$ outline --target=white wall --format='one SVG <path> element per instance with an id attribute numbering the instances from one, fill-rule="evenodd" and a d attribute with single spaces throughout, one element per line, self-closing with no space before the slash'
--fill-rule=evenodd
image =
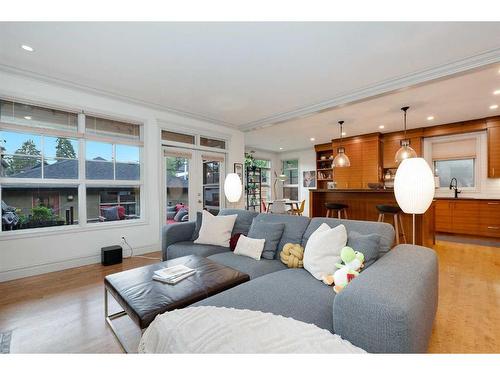
<path id="1" fill-rule="evenodd" d="M 304 215 L 307 216 L 309 215 L 309 188 L 303 187 L 303 171 L 309 171 L 316 170 L 316 154 L 314 148 L 310 148 L 312 149 L 293 151 L 281 153 L 279 155 L 280 160 L 285 160 L 298 159 L 299 173 L 299 200 L 305 200 L 305 206 Z"/>
<path id="2" fill-rule="evenodd" d="M 169 124 L 211 133 L 224 134 L 230 139 L 227 161 L 227 168 L 232 171 L 233 162 L 244 163 L 244 140 L 243 133 L 237 130 L 180 116 L 167 112 L 98 94 L 29 77 L 25 77 L 0 71 L 0 96 L 21 100 L 26 100 L 96 113 L 124 119 L 138 120 L 144 123 L 144 139 L 145 143 L 144 160 L 144 188 L 142 192 L 145 200 L 145 220 L 141 223 L 95 228 L 77 228 L 31 236 L 25 233 L 0 234 L 0 281 L 86 264 L 100 262 L 100 247 L 120 243 L 121 236 L 125 236 L 137 253 L 160 250 L 161 211 L 164 203 L 161 176 L 162 161 L 158 122 L 161 121 L 162 125 Z"/>
<path id="3" fill-rule="evenodd" d="M 487 135 L 485 131 L 473 133 L 456 135 L 451 136 L 435 137 L 424 139 L 424 157 L 428 163 L 432 166 L 432 151 L 431 143 L 434 141 L 451 141 L 464 138 L 477 137 L 476 162 L 477 173 L 476 182 L 476 188 L 470 191 L 466 189 L 459 189 L 463 191 L 458 195 L 461 197 L 495 199 L 500 199 L 500 178 L 494 179 L 487 177 L 488 168 L 487 163 Z M 453 197 L 453 191 L 445 187 L 444 189 L 436 189 L 436 197 Z"/>

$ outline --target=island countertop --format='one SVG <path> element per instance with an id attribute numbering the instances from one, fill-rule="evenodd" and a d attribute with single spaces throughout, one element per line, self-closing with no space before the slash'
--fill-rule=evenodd
<path id="1" fill-rule="evenodd" d="M 345 204 L 348 206 L 347 211 L 348 219 L 367 221 L 377 221 L 379 216 L 376 205 L 397 205 L 393 189 L 356 189 L 310 189 L 309 194 L 309 217 L 326 217 L 326 210 L 325 203 L 332 202 Z M 416 215 L 416 227 L 415 232 L 416 244 L 422 245 L 430 247 L 434 244 L 434 201 L 428 211 L 422 215 Z M 407 242 L 411 244 L 412 234 L 412 216 L 407 214 L 401 213 L 402 222 Z M 393 220 L 393 215 L 385 215 L 386 222 L 394 225 Z"/>
<path id="2" fill-rule="evenodd" d="M 348 189 L 336 188 L 334 189 L 309 189 L 309 191 L 314 193 L 315 192 L 321 193 L 330 192 L 337 192 L 356 193 L 394 193 L 394 189 L 367 189 L 369 188 L 363 189 Z"/>

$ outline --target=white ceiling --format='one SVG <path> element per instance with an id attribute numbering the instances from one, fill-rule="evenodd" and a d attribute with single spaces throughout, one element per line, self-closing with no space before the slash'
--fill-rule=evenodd
<path id="1" fill-rule="evenodd" d="M 153 105 L 178 111 L 192 116 L 246 129 L 292 118 L 312 111 L 395 89 L 409 83 L 434 78 L 487 62 L 500 61 L 500 23 L 206 23 L 34 23 L 2 22 L 0 26 L 0 68 L 23 72 L 30 72 Z M 282 145 L 288 149 L 304 147 L 301 137 L 322 135 L 316 125 L 323 121 L 319 118 L 303 123 L 308 127 Z M 400 102 L 384 102 L 384 106 L 365 115 L 364 119 L 377 124 L 390 118 L 381 116 L 396 112 Z M 417 107 L 428 100 L 426 95 L 418 100 L 402 100 Z M 249 134 L 248 141 L 260 145 L 258 132 Z M 35 47 L 35 52 L 29 53 L 20 48 L 21 43 Z M 345 117 L 347 124 L 362 115 L 358 112 Z M 276 149 L 276 143 L 263 140 L 265 148 Z M 453 108 L 457 112 L 464 110 Z"/>
<path id="2" fill-rule="evenodd" d="M 309 116 L 288 121 L 269 127 L 253 130 L 245 134 L 246 146 L 271 151 L 282 152 L 310 147 L 314 144 L 325 143 L 340 136 L 338 121 L 345 120 L 344 131 L 348 136 L 378 132 L 391 132 L 403 129 L 403 112 L 399 109 L 403 106 L 409 105 L 407 120 L 408 129 L 450 123 L 496 115 L 500 115 L 500 95 L 494 95 L 493 91 L 500 90 L 500 63 L 482 69 L 414 87 L 360 102 L 343 106 Z M 498 109 L 489 109 L 494 104 L 498 105 Z M 435 116 L 433 121 L 426 120 L 430 116 Z M 384 129 L 380 129 L 379 125 L 384 125 Z M 316 138 L 312 142 L 309 138 Z"/>

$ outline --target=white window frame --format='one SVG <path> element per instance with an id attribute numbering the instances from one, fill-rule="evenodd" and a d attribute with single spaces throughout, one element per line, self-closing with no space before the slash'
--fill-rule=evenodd
<path id="1" fill-rule="evenodd" d="M 62 233 L 67 233 L 127 226 L 143 225 L 148 223 L 146 217 L 144 176 L 146 172 L 144 166 L 144 121 L 128 120 L 94 112 L 88 112 L 88 115 L 113 120 L 133 123 L 140 126 L 140 136 L 138 141 L 128 140 L 124 138 L 93 135 L 85 135 L 85 115 L 82 110 L 78 115 L 78 124 L 76 132 L 61 131 L 52 129 L 42 129 L 35 127 L 0 122 L 0 130 L 74 139 L 78 141 L 78 171 L 79 175 L 77 179 L 51 179 L 37 178 L 18 178 L 0 177 L 0 201 L 2 197 L 2 187 L 25 185 L 35 187 L 56 187 L 61 185 L 74 186 L 78 188 L 78 224 L 7 231 L 3 231 L 0 224 L 0 241 L 18 238 L 25 238 Z M 140 176 L 139 180 L 86 180 L 86 150 L 85 146 L 87 140 L 113 144 L 113 162 L 115 162 L 115 145 L 139 146 L 139 160 Z M 101 187 L 105 188 L 122 187 L 134 187 L 139 189 L 139 201 L 140 217 L 136 219 L 93 223 L 87 223 L 87 200 L 86 193 L 87 187 Z M 47 108 L 52 108 L 73 113 L 77 113 L 75 109 L 64 109 L 50 105 L 37 103 L 36 105 Z M 28 100 L 15 99 L 14 101 L 30 104 Z M 4 98 L 0 99 L 12 101 L 14 99 Z M 42 159 L 43 157 L 43 143 L 42 146 Z"/>
<path id="2" fill-rule="evenodd" d="M 434 174 L 434 161 L 438 160 L 440 159 L 433 160 L 432 151 L 433 144 L 441 143 L 445 143 L 470 139 L 475 139 L 476 147 L 476 156 L 474 159 L 474 187 L 457 187 L 460 191 L 468 193 L 475 193 L 481 191 L 481 161 L 485 156 L 481 146 L 481 140 L 482 132 L 476 132 L 474 133 L 470 133 L 446 136 L 433 137 L 424 139 L 424 157 Z M 435 189 L 438 194 L 442 196 L 450 192 L 449 186 L 441 186 Z M 464 156 L 465 157 L 453 159 L 456 160 L 472 159 L 470 157 Z"/>
<path id="3" fill-rule="evenodd" d="M 169 147 L 177 149 L 185 149 L 193 152 L 193 157 L 191 161 L 193 164 L 190 175 L 199 177 L 199 186 L 203 188 L 203 178 L 202 173 L 196 165 L 196 154 L 206 153 L 221 154 L 224 156 L 224 162 L 221 169 L 220 187 L 221 187 L 220 209 L 226 208 L 226 200 L 223 191 L 226 171 L 233 169 L 228 167 L 228 156 L 232 135 L 214 132 L 210 134 L 184 125 L 160 119 L 157 119 L 158 125 L 158 131 L 157 135 L 160 142 L 160 160 L 158 174 L 161 177 L 158 182 L 158 186 L 162 194 L 163 200 L 162 209 L 159 216 L 160 222 L 160 234 L 166 222 L 167 201 L 166 194 L 166 174 L 164 158 L 164 153 L 165 147 Z M 195 144 L 186 143 L 162 140 L 162 131 L 169 131 L 194 136 L 195 138 Z M 200 137 L 206 137 L 214 139 L 224 140 L 226 148 L 224 149 L 200 146 Z M 197 206 L 197 197 L 197 192 L 193 191 L 190 198 L 190 222 L 196 219 L 195 211 L 191 209 Z M 203 201 L 203 195 L 199 198 Z"/>
<path id="4" fill-rule="evenodd" d="M 300 199 L 300 194 L 299 183 L 300 179 L 299 172 L 299 159 L 297 158 L 292 158 L 290 159 L 285 159 L 281 160 L 281 167 L 282 173 L 286 174 L 285 171 L 290 170 L 297 170 L 297 184 L 287 184 L 285 180 L 285 182 L 282 186 L 282 195 L 284 198 L 284 189 L 287 188 L 297 188 L 297 199 Z M 284 163 L 288 161 L 297 161 L 297 168 L 290 168 L 285 170 L 284 167 Z"/>

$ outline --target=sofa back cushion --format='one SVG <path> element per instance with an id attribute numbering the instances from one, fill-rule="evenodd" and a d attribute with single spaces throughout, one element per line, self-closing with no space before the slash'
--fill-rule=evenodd
<path id="1" fill-rule="evenodd" d="M 237 233 L 241 233 L 247 236 L 251 225 L 254 218 L 259 214 L 258 212 L 248 211 L 240 209 L 222 209 L 218 215 L 237 215 L 236 221 L 233 229 L 232 234 L 233 235 Z"/>
<path id="2" fill-rule="evenodd" d="M 273 214 L 259 214 L 255 219 L 256 222 L 271 223 L 284 223 L 284 230 L 275 255 L 275 259 L 279 259 L 279 255 L 282 250 L 284 245 L 287 243 L 301 244 L 304 233 L 309 225 L 310 219 L 304 216 L 295 216 L 284 214 L 285 215 Z"/>
<path id="3" fill-rule="evenodd" d="M 342 224 L 346 227 L 348 238 L 350 232 L 353 231 L 363 235 L 376 233 L 380 235 L 380 239 L 378 251 L 378 256 L 379 258 L 390 250 L 394 242 L 395 234 L 393 226 L 387 223 L 367 221 L 346 220 L 331 218 L 318 218 L 320 217 L 311 219 L 310 223 L 305 232 L 302 241 L 302 246 L 306 246 L 308 240 L 311 235 L 322 223 L 326 223 L 331 227 L 333 227 Z"/>
<path id="4" fill-rule="evenodd" d="M 276 253 L 278 250 L 278 245 L 283 234 L 284 228 L 284 223 L 267 223 L 261 222 L 254 220 L 250 228 L 248 235 L 249 238 L 265 239 L 265 244 L 264 249 L 262 254 L 262 258 L 266 259 L 271 260 L 276 258 Z"/>
<path id="5" fill-rule="evenodd" d="M 247 211 L 240 209 L 222 209 L 218 215 L 232 215 L 236 214 L 237 216 L 235 224 L 233 228 L 232 235 L 233 236 L 238 233 L 248 235 L 248 233 L 254 217 L 258 216 L 258 212 Z M 192 240 L 196 240 L 198 237 L 202 222 L 202 213 L 197 211 L 196 224 L 195 229 L 193 233 Z"/>

